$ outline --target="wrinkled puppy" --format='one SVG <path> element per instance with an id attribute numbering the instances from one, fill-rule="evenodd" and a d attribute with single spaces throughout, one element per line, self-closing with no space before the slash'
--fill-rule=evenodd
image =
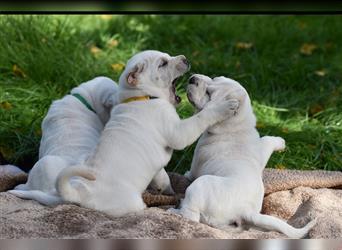
<path id="1" fill-rule="evenodd" d="M 119 88 L 117 92 L 117 100 L 122 103 L 117 105 L 112 109 L 110 119 L 106 125 L 93 155 L 84 163 L 64 170 L 58 177 L 57 186 L 58 191 L 66 202 L 72 202 L 88 208 L 99 210 L 113 216 L 122 216 L 128 213 L 141 211 L 146 207 L 142 199 L 142 194 L 154 176 L 158 175 L 170 160 L 173 149 L 181 150 L 192 143 L 210 126 L 234 114 L 238 106 L 238 100 L 225 101 L 218 104 L 211 102 L 197 114 L 185 120 L 180 119 L 175 109 L 174 105 L 180 102 L 180 98 L 176 95 L 175 87 L 177 79 L 189 70 L 189 63 L 183 55 L 172 57 L 165 53 L 157 51 L 145 51 L 135 55 L 127 62 L 126 67 L 119 80 Z"/>
<path id="2" fill-rule="evenodd" d="M 292 238 L 300 238 L 305 236 L 314 225 L 315 221 L 311 222 L 304 227 L 298 229 L 275 217 L 260 214 L 264 195 L 264 188 L 262 180 L 262 172 L 273 151 L 285 150 L 285 142 L 281 137 L 265 136 L 261 138 L 255 128 L 256 122 L 249 97 L 245 89 L 237 82 L 231 79 L 223 77 L 217 77 L 213 79 L 203 75 L 195 75 L 190 78 L 187 92 L 189 101 L 200 111 L 209 100 L 218 102 L 233 98 L 240 101 L 239 109 L 234 117 L 227 116 L 225 120 L 217 123 L 209 128 L 200 138 L 196 147 L 190 171 L 186 173 L 187 177 L 194 181 L 187 189 L 179 210 L 174 208 L 170 210 L 196 222 L 201 221 L 210 225 L 223 228 L 230 224 L 239 224 L 243 222 L 267 229 L 281 232 Z"/>
<path id="3" fill-rule="evenodd" d="M 61 197 L 56 193 L 55 185 L 58 174 L 65 168 L 83 162 L 95 148 L 105 124 L 109 118 L 110 110 L 115 103 L 114 94 L 118 88 L 115 82 L 108 78 L 104 77 L 98 77 L 72 89 L 71 93 L 59 100 L 53 102 L 49 110 L 42 123 L 42 137 L 39 150 L 39 160 L 34 166 L 29 174 L 27 183 L 19 185 L 14 190 L 8 191 L 19 197 L 27 199 L 32 199 L 46 205 L 54 205 L 62 202 Z"/>

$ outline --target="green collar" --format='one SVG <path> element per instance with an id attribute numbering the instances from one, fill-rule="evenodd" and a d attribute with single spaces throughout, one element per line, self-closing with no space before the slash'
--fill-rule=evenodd
<path id="1" fill-rule="evenodd" d="M 76 97 L 79 101 L 83 103 L 88 109 L 96 114 L 96 112 L 87 101 L 84 97 L 77 93 L 73 93 L 75 94 L 72 94 L 72 96 Z"/>

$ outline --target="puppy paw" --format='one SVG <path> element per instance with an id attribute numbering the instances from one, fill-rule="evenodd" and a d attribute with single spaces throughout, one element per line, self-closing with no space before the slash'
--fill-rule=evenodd
<path id="1" fill-rule="evenodd" d="M 168 213 L 177 214 L 175 215 L 181 216 L 180 213 L 179 209 L 171 208 L 170 208 L 166 210 Z"/>
<path id="2" fill-rule="evenodd" d="M 286 147 L 286 143 L 284 139 L 281 137 L 273 137 L 274 143 L 274 151 L 284 151 Z"/>

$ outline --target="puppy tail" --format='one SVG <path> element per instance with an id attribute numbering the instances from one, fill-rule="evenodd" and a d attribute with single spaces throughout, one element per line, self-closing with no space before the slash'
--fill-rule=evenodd
<path id="1" fill-rule="evenodd" d="M 245 217 L 244 219 L 248 222 L 252 223 L 256 226 L 270 230 L 274 230 L 283 233 L 289 237 L 292 238 L 298 238 L 296 239 L 302 238 L 307 235 L 310 230 L 314 227 L 316 223 L 316 219 L 315 219 L 310 222 L 305 226 L 301 228 L 295 228 L 288 224 L 284 221 L 278 218 L 272 216 L 260 214 L 252 214 L 250 215 Z"/>
<path id="2" fill-rule="evenodd" d="M 56 187 L 57 191 L 60 195 L 64 201 L 80 204 L 81 200 L 81 189 L 75 187 L 75 186 L 71 185 L 70 180 L 73 177 L 82 177 L 88 180 L 92 181 L 96 180 L 95 173 L 90 169 L 83 166 L 76 165 L 74 166 L 68 167 L 62 170 L 60 174 L 58 176 L 56 183 Z"/>
<path id="3" fill-rule="evenodd" d="M 7 192 L 10 193 L 20 198 L 25 199 L 31 199 L 37 201 L 43 205 L 52 206 L 60 204 L 64 203 L 63 202 L 61 198 L 57 196 L 50 194 L 44 192 L 39 190 L 11 190 Z"/>

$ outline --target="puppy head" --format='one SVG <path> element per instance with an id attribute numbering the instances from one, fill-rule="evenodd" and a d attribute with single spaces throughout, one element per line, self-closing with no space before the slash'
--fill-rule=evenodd
<path id="1" fill-rule="evenodd" d="M 119 86 L 121 90 L 127 91 L 127 90 L 144 93 L 144 94 L 168 100 L 172 104 L 177 104 L 181 101 L 180 97 L 176 95 L 176 80 L 190 69 L 190 65 L 185 56 L 181 55 L 173 57 L 165 53 L 152 50 L 147 50 L 134 55 L 127 63 L 124 71 L 121 75 L 119 81 Z"/>
<path id="2" fill-rule="evenodd" d="M 193 106 L 198 110 L 202 110 L 209 101 L 211 101 L 214 103 L 218 103 L 221 101 L 232 99 L 236 99 L 239 100 L 239 108 L 236 116 L 229 119 L 230 120 L 239 121 L 249 119 L 253 123 L 255 119 L 252 109 L 251 103 L 247 92 L 242 85 L 235 81 L 229 78 L 223 77 L 224 76 L 219 77 L 211 78 L 207 76 L 198 74 L 193 74 L 189 79 L 189 83 L 187 89 L 187 93 L 188 99 Z"/>
<path id="3" fill-rule="evenodd" d="M 207 76 L 199 74 L 193 74 L 189 79 L 189 83 L 187 89 L 187 95 L 190 102 L 199 110 L 203 109 L 204 106 L 210 101 L 219 102 L 223 100 L 233 99 L 237 99 L 240 101 L 240 105 L 243 105 L 246 98 L 249 99 L 246 90 L 237 82 L 231 79 L 224 77 L 219 77 L 211 78 Z"/>

